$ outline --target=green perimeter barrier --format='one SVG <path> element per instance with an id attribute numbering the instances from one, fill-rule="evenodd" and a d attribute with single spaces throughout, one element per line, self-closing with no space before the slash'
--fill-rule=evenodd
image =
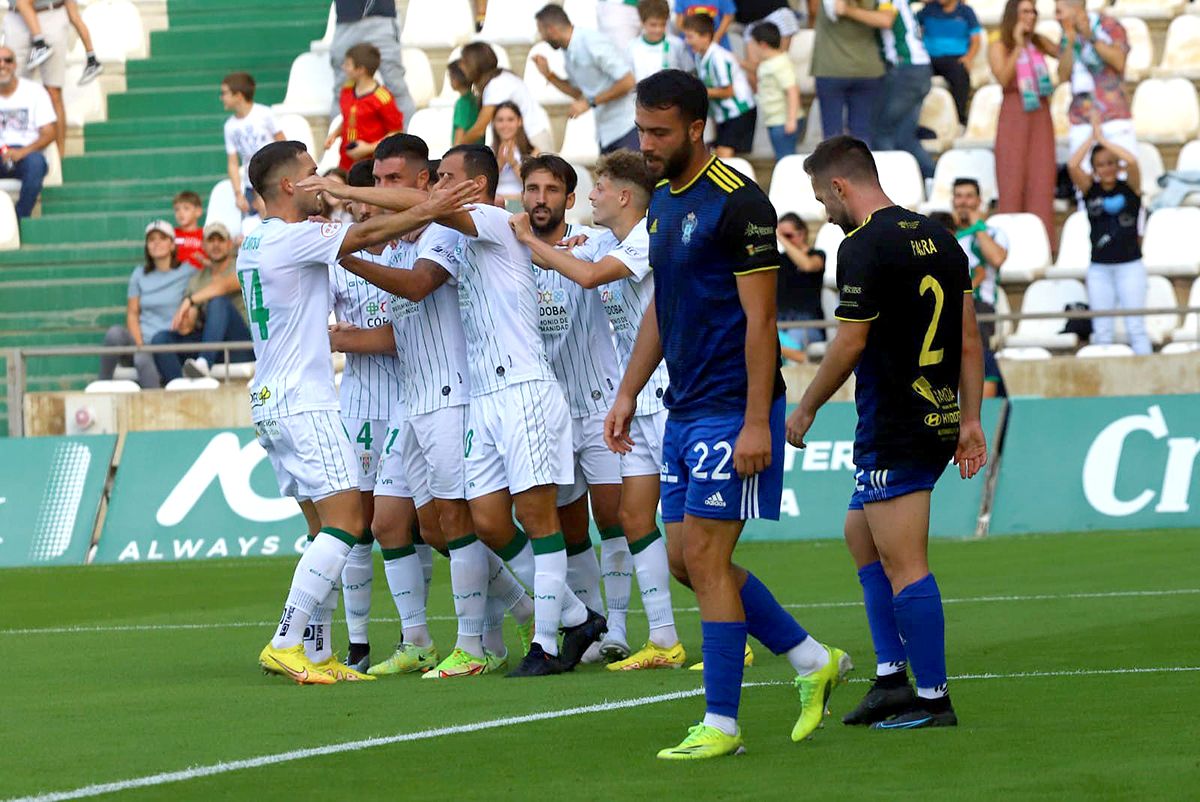
<path id="1" fill-rule="evenodd" d="M 0 567 L 54 564 L 83 564 L 87 555 L 117 439 L 115 435 L 92 435 L 77 437 L 8 438 L 0 440 Z"/>
<path id="2" fill-rule="evenodd" d="M 110 500 L 109 509 L 94 561 L 100 563 L 181 560 L 299 553 L 305 545 L 307 526 L 294 499 L 280 497 L 274 473 L 251 428 L 228 430 L 195 430 L 152 432 L 132 432 L 127 435 Z"/>
<path id="3" fill-rule="evenodd" d="M 1057 399 L 1019 398 L 1011 401 L 1006 439 L 989 531 L 993 534 L 1070 531 L 1200 527 L 1200 482 L 1195 468 L 1200 451 L 1200 395 L 1187 395 Z"/>

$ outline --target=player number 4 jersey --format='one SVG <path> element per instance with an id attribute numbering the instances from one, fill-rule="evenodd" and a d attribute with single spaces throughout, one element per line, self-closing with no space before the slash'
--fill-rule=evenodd
<path id="1" fill-rule="evenodd" d="M 308 411 L 338 409 L 328 335 L 329 265 L 335 261 L 348 228 L 337 222 L 301 222 L 289 224 L 277 218 L 269 218 L 244 239 L 238 255 L 236 267 L 249 319 L 256 360 L 255 376 L 250 386 L 251 415 L 255 422 Z"/>

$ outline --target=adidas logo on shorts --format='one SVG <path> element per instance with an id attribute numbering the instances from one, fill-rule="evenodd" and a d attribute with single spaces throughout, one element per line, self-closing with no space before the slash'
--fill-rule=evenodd
<path id="1" fill-rule="evenodd" d="M 723 508 L 726 507 L 726 503 L 719 491 L 717 491 L 705 499 L 704 503 L 706 506 Z"/>

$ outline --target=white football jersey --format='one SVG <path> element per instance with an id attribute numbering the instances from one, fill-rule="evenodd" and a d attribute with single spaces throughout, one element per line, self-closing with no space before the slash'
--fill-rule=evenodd
<path id="1" fill-rule="evenodd" d="M 609 323 L 597 290 L 585 288 L 553 270 L 545 270 L 533 266 L 539 292 L 538 305 L 540 330 L 551 365 L 566 394 L 572 418 L 583 418 L 595 414 L 606 414 L 610 408 L 619 379 L 617 360 Z M 587 234 L 590 240 L 602 235 L 600 231 L 572 224 L 568 225 L 564 240 L 580 234 Z"/>
<path id="2" fill-rule="evenodd" d="M 606 256 L 612 256 L 622 262 L 631 272 L 631 276 L 602 285 L 598 290 L 604 310 L 612 324 L 621 374 L 627 369 L 645 312 L 654 297 L 654 282 L 648 257 L 649 245 L 646 221 L 644 217 L 630 232 L 624 241 L 618 241 L 612 231 L 606 230 L 574 250 L 573 255 L 582 260 L 597 262 Z M 668 380 L 666 362 L 662 361 L 657 367 L 637 399 L 636 415 L 651 415 L 663 409 Z"/>
<path id="3" fill-rule="evenodd" d="M 470 385 L 467 373 L 466 341 L 459 309 L 459 263 L 455 255 L 463 235 L 451 229 L 431 223 L 415 243 L 400 241 L 385 251 L 387 266 L 411 271 L 419 259 L 428 259 L 438 264 L 450 274 L 450 279 L 419 303 L 394 295 L 389 296 L 389 309 L 399 357 L 404 391 L 403 396 L 409 415 L 414 416 L 469 403 Z"/>
<path id="4" fill-rule="evenodd" d="M 400 364 L 396 354 L 345 353 L 345 364 L 340 391 L 341 410 L 345 416 L 358 419 L 387 420 L 400 396 Z M 343 268 L 339 263 L 329 267 L 330 303 L 337 321 L 348 323 L 360 329 L 368 329 L 391 325 L 388 313 L 389 294 Z M 381 264 L 383 257 L 364 250 L 354 254 L 359 258 Z"/>
<path id="5" fill-rule="evenodd" d="M 518 241 L 509 226 L 510 214 L 502 208 L 478 204 L 470 213 L 477 230 L 477 237 L 463 237 L 456 254 L 460 262 L 459 301 L 466 339 L 471 397 L 487 394 L 517 383 L 534 380 L 557 381 L 544 349 L 538 322 L 537 285 L 534 277 L 530 251 Z"/>
<path id="6" fill-rule="evenodd" d="M 257 361 L 250 391 L 252 419 L 256 422 L 309 411 L 339 409 L 328 336 L 329 293 L 329 265 L 336 261 L 348 227 L 339 223 L 303 222 L 289 224 L 277 218 L 269 218 L 243 240 L 235 266 L 242 289 Z"/>

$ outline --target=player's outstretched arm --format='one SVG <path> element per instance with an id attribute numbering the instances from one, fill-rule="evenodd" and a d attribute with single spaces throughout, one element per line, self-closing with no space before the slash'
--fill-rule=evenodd
<path id="1" fill-rule="evenodd" d="M 970 479 L 987 463 L 986 439 L 981 424 L 981 406 L 983 394 L 984 372 L 982 356 L 982 344 L 975 315 L 972 293 L 964 293 L 962 327 L 962 343 L 959 392 L 960 415 L 960 433 L 954 461 L 959 467 L 961 479 Z"/>
<path id="2" fill-rule="evenodd" d="M 419 302 L 449 280 L 450 275 L 442 266 L 429 259 L 418 259 L 411 270 L 400 270 L 391 268 L 350 255 L 342 257 L 338 262 L 348 271 L 364 279 L 380 289 L 414 302 Z"/>
<path id="3" fill-rule="evenodd" d="M 302 189 L 322 192 L 333 197 L 372 205 L 392 211 L 402 212 L 414 209 L 437 195 L 442 189 L 435 190 L 432 195 L 422 190 L 400 187 L 352 187 L 322 176 L 313 175 L 304 179 L 297 184 Z M 482 187 L 477 181 L 467 181 L 459 186 L 470 184 L 475 187 L 481 196 L 471 194 L 455 206 L 444 210 L 436 216 L 430 219 L 471 236 L 477 236 L 474 223 L 466 209 L 461 208 L 462 204 L 479 200 L 482 195 Z"/>
<path id="4" fill-rule="evenodd" d="M 453 187 L 440 188 L 428 195 L 420 202 L 403 211 L 393 214 L 376 216 L 364 222 L 352 225 L 344 238 L 338 256 L 345 256 L 368 247 L 381 244 L 421 227 L 432 221 L 460 211 L 464 213 L 468 210 L 463 206 L 478 195 L 478 185 L 472 181 L 465 181 Z M 408 190 L 372 188 L 348 188 L 363 192 L 399 192 Z M 376 204 L 375 200 L 365 199 L 361 202 Z"/>
<path id="5" fill-rule="evenodd" d="M 854 370 L 866 346 L 870 325 L 870 321 L 842 321 L 820 364 L 816 375 L 806 390 L 798 406 L 788 417 L 786 428 L 788 442 L 796 448 L 805 447 L 804 438 L 814 419 L 817 412 L 846 381 Z"/>
<path id="6" fill-rule="evenodd" d="M 644 313 L 628 366 L 623 376 L 612 407 L 605 420 L 604 435 L 607 446 L 616 453 L 629 453 L 634 442 L 630 439 L 630 424 L 636 408 L 636 399 L 663 359 L 663 354 L 656 313 L 656 303 L 652 300 Z"/>
<path id="7" fill-rule="evenodd" d="M 555 247 L 541 240 L 533 233 L 527 213 L 522 212 L 511 217 L 509 223 L 517 239 L 530 249 L 535 264 L 542 268 L 556 271 L 572 281 L 588 289 L 593 289 L 607 283 L 632 276 L 632 272 L 618 258 L 607 256 L 595 263 L 577 258 L 570 251 Z"/>
<path id="8" fill-rule="evenodd" d="M 740 303 L 746 318 L 745 353 L 747 376 L 747 393 L 743 427 L 735 444 L 733 456 L 735 469 L 743 477 L 756 475 L 771 465 L 771 439 L 769 421 L 778 361 L 778 336 L 775 324 L 777 314 L 776 309 L 777 270 L 766 269 L 735 276 Z"/>

